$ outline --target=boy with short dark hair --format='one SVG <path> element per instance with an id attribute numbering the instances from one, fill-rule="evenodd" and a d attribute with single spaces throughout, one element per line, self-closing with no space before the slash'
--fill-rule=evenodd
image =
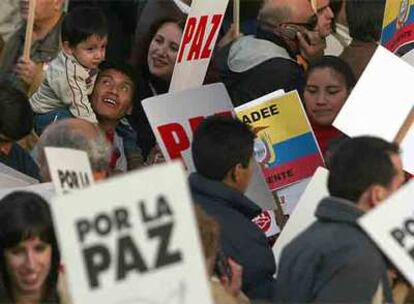
<path id="1" fill-rule="evenodd" d="M 254 165 L 253 153 L 254 135 L 248 126 L 237 120 L 230 118 L 217 116 L 213 116 L 204 120 L 195 131 L 192 144 L 192 155 L 197 172 L 190 175 L 189 181 L 194 200 L 211 216 L 219 222 L 221 229 L 221 249 L 225 255 L 232 258 L 243 267 L 243 281 L 242 290 L 250 299 L 260 299 L 273 300 L 273 292 L 275 284 L 273 276 L 276 270 L 274 257 L 265 235 L 251 220 L 262 212 L 261 208 L 244 195 L 252 176 Z"/>
<path id="2" fill-rule="evenodd" d="M 81 118 L 96 123 L 96 117 L 87 98 L 91 93 L 95 82 L 99 64 L 104 60 L 107 42 L 107 28 L 106 19 L 104 15 L 99 9 L 87 7 L 80 7 L 69 12 L 65 18 L 62 25 L 62 50 L 57 57 L 50 64 L 46 72 L 46 76 L 38 91 L 30 98 L 30 103 L 32 108 L 35 113 L 35 128 L 37 133 L 41 134 L 45 127 L 52 122 L 56 120 L 72 117 Z"/>

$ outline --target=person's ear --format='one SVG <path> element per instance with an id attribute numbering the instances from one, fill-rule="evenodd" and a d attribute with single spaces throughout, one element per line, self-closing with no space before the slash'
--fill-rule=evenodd
<path id="1" fill-rule="evenodd" d="M 68 41 L 63 41 L 62 46 L 63 49 L 66 54 L 73 55 L 73 49 L 70 45 Z"/>
<path id="2" fill-rule="evenodd" d="M 376 206 L 388 197 L 388 192 L 386 188 L 380 185 L 372 185 L 370 191 L 370 200 L 372 207 Z"/>

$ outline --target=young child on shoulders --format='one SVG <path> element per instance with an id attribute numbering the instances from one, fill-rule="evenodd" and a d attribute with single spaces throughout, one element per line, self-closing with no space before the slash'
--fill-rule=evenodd
<path id="1" fill-rule="evenodd" d="M 71 117 L 81 118 L 96 123 L 96 118 L 89 101 L 88 97 L 92 92 L 96 78 L 99 64 L 104 60 L 107 42 L 107 23 L 103 12 L 98 9 L 89 7 L 80 7 L 70 11 L 65 17 L 61 28 L 62 49 L 57 58 L 52 61 L 47 69 L 45 78 L 38 90 L 30 99 L 30 103 L 35 115 L 35 129 L 39 136 L 47 126 L 54 121 Z"/>

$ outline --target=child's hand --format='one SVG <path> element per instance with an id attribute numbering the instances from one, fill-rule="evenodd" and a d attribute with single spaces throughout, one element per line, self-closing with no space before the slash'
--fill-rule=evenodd
<path id="1" fill-rule="evenodd" d="M 33 82 L 36 76 L 37 71 L 37 67 L 36 63 L 31 60 L 25 61 L 21 56 L 18 60 L 17 64 L 15 66 L 14 71 L 19 78 L 23 80 L 26 84 L 30 86 Z"/>

